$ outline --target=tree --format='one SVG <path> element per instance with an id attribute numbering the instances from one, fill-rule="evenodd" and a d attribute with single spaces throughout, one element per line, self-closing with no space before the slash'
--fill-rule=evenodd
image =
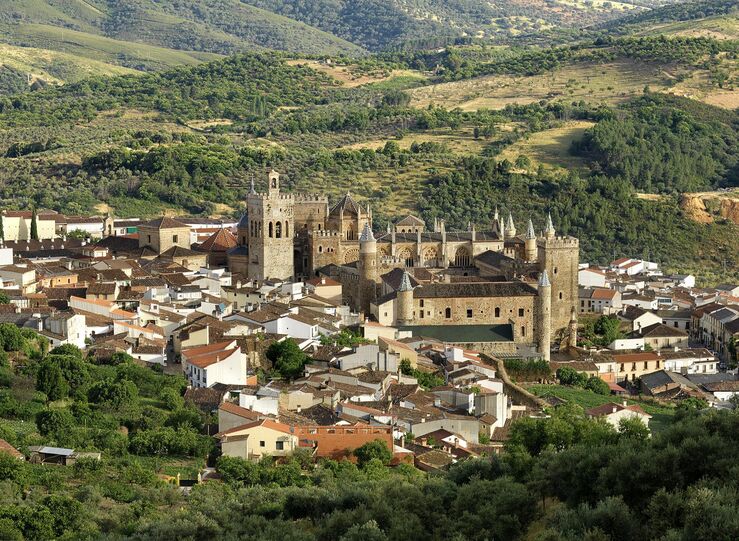
<path id="1" fill-rule="evenodd" d="M 70 430 L 74 425 L 74 419 L 68 411 L 57 409 L 48 409 L 39 412 L 36 416 L 36 424 L 40 434 L 44 436 L 49 435 L 57 435 L 62 434 Z"/>
<path id="2" fill-rule="evenodd" d="M 305 353 L 301 351 L 296 342 L 291 337 L 279 342 L 271 344 L 266 353 L 266 357 L 273 363 L 274 370 L 281 376 L 286 379 L 291 380 L 302 375 L 304 367 L 308 359 Z"/>
<path id="3" fill-rule="evenodd" d="M 649 437 L 650 432 L 647 426 L 637 417 L 631 417 L 627 418 L 620 419 L 618 430 L 620 435 L 623 437 L 634 440 L 646 441 Z"/>
<path id="4" fill-rule="evenodd" d="M 123 381 L 117 382 L 111 379 L 106 379 L 92 385 L 88 391 L 88 400 L 93 403 L 104 405 L 115 409 L 119 409 L 125 405 L 129 406 L 135 404 L 138 398 L 138 392 L 135 384 L 130 381 Z"/>
<path id="5" fill-rule="evenodd" d="M 39 240 L 38 230 L 37 209 L 34 207 L 32 210 L 31 222 L 30 227 L 30 236 L 31 240 Z"/>
<path id="6" fill-rule="evenodd" d="M 36 376 L 36 389 L 46 395 L 49 401 L 54 401 L 66 397 L 69 391 L 69 387 L 63 375 L 62 370 L 59 365 L 49 360 L 46 360 L 41 363 Z"/>
<path id="7" fill-rule="evenodd" d="M 618 318 L 614 316 L 601 316 L 596 322 L 594 331 L 603 337 L 602 344 L 607 345 L 620 338 L 621 338 L 622 334 L 620 330 L 620 322 Z"/>
<path id="8" fill-rule="evenodd" d="M 0 343 L 5 351 L 21 351 L 25 344 L 25 339 L 24 339 L 20 329 L 15 325 L 10 323 L 2 323 L 0 326 Z"/>
<path id="9" fill-rule="evenodd" d="M 8 296 L 5 292 L 0 292 L 0 304 L 6 305 L 10 303 L 10 300 Z"/>
<path id="10" fill-rule="evenodd" d="M 378 459 L 384 464 L 388 464 L 393 456 L 392 452 L 384 441 L 379 439 L 368 442 L 354 450 L 353 454 L 357 459 L 359 465 L 362 466 L 369 463 L 373 459 Z"/>
<path id="11" fill-rule="evenodd" d="M 592 376 L 585 382 L 584 388 L 592 391 L 598 394 L 605 395 L 610 395 L 610 387 L 604 380 L 597 376 Z"/>
<path id="12" fill-rule="evenodd" d="M 55 348 L 48 353 L 51 355 L 68 355 L 81 360 L 84 358 L 83 353 L 80 348 L 72 344 L 64 344 Z"/>
<path id="13" fill-rule="evenodd" d="M 574 369 L 570 367 L 564 367 L 557 369 L 556 376 L 561 385 L 579 386 L 581 387 L 585 385 L 587 381 L 587 375 L 578 372 Z"/>

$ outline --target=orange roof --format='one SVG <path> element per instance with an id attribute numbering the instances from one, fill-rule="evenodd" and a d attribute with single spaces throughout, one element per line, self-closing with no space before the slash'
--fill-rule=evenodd
<path id="1" fill-rule="evenodd" d="M 234 346 L 235 340 L 230 341 L 213 343 L 208 345 L 191 347 L 183 349 L 181 353 L 186 356 L 197 356 L 202 354 L 215 352 L 228 349 Z"/>
<path id="2" fill-rule="evenodd" d="M 317 277 L 307 281 L 306 283 L 315 286 L 340 286 L 341 283 L 328 277 Z"/>
<path id="3" fill-rule="evenodd" d="M 221 228 L 211 235 L 196 248 L 200 251 L 225 252 L 237 246 L 237 240 L 234 234 L 224 228 Z"/>
<path id="4" fill-rule="evenodd" d="M 616 295 L 616 291 L 610 289 L 602 288 L 595 288 L 592 293 L 591 299 L 608 300 L 612 300 Z"/>
<path id="5" fill-rule="evenodd" d="M 217 351 L 212 353 L 208 353 L 193 357 L 188 357 L 187 362 L 200 368 L 206 368 L 212 365 L 227 359 L 236 352 L 241 350 L 237 347 L 232 349 Z"/>
<path id="6" fill-rule="evenodd" d="M 661 357 L 655 353 L 651 352 L 643 352 L 641 353 L 619 354 L 612 355 L 614 361 L 619 362 L 633 362 L 644 361 L 657 360 Z"/>
<path id="7" fill-rule="evenodd" d="M 242 425 L 217 433 L 214 437 L 223 437 L 238 432 L 260 426 L 288 434 L 293 435 L 293 432 L 290 426 L 270 419 L 262 419 Z"/>
<path id="8" fill-rule="evenodd" d="M 79 301 L 83 303 L 87 303 L 104 307 L 111 308 L 116 304 L 114 302 L 100 299 L 93 299 L 83 298 L 75 296 L 71 296 L 69 301 Z"/>
<path id="9" fill-rule="evenodd" d="M 628 410 L 648 417 L 652 416 L 648 414 L 638 405 L 631 405 L 625 406 L 618 403 L 607 403 L 587 410 L 586 413 L 591 416 L 598 417 L 608 415 L 619 411 Z"/>
<path id="10" fill-rule="evenodd" d="M 0 439 L 0 452 L 4 452 L 9 454 L 14 457 L 20 459 L 25 456 L 12 446 L 6 441 L 4 439 Z"/>
<path id="11" fill-rule="evenodd" d="M 243 407 L 237 405 L 231 402 L 223 402 L 219 407 L 219 409 L 231 414 L 250 420 L 254 420 L 258 419 L 259 415 L 258 413 Z"/>

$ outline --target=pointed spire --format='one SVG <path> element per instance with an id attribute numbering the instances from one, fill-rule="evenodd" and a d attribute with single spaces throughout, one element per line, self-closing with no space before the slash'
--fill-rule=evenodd
<path id="1" fill-rule="evenodd" d="M 499 215 L 499 211 L 497 205 L 496 206 L 494 212 L 494 218 L 493 216 L 494 221 L 498 221 L 500 217 Z"/>
<path id="2" fill-rule="evenodd" d="M 364 229 L 363 230 L 359 239 L 360 242 L 373 242 L 376 240 L 369 225 L 369 223 L 365 223 Z"/>
<path id="3" fill-rule="evenodd" d="M 410 276 L 406 269 L 404 270 L 398 290 L 400 292 L 412 291 L 413 287 L 411 283 Z"/>
<path id="4" fill-rule="evenodd" d="M 532 221 L 533 220 L 529 219 L 528 224 L 526 239 L 534 239 L 537 237 L 536 236 Z"/>
<path id="5" fill-rule="evenodd" d="M 506 225 L 507 229 L 511 231 L 515 230 L 515 225 L 513 220 L 512 213 L 509 211 Z"/>
<path id="6" fill-rule="evenodd" d="M 250 185 L 250 193 L 252 194 L 256 194 L 255 185 L 254 175 L 252 173 Z"/>
<path id="7" fill-rule="evenodd" d="M 391 233 L 391 225 L 389 221 L 387 224 L 386 231 L 388 234 Z"/>
<path id="8" fill-rule="evenodd" d="M 539 277 L 539 281 L 538 283 L 539 287 L 551 287 L 551 283 L 548 276 L 546 269 L 544 269 L 540 275 Z"/>
<path id="9" fill-rule="evenodd" d="M 551 212 L 549 212 L 547 218 L 547 220 L 545 228 L 545 234 L 549 237 L 553 237 L 555 233 L 555 230 L 553 225 L 551 216 Z"/>

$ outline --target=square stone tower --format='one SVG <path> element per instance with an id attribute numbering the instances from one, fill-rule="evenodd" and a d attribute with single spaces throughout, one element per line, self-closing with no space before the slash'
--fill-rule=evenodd
<path id="1" fill-rule="evenodd" d="M 268 189 L 266 194 L 249 193 L 247 199 L 248 235 L 248 278 L 261 280 L 268 279 L 286 280 L 294 277 L 294 195 L 280 192 L 280 174 L 271 170 L 268 180 Z"/>
<path id="2" fill-rule="evenodd" d="M 546 270 L 551 286 L 551 336 L 553 340 L 559 340 L 559 337 L 569 332 L 569 327 L 572 309 L 577 307 L 578 299 L 578 282 L 579 242 L 577 238 L 566 236 L 557 236 L 549 216 L 543 237 L 538 240 L 538 262 L 540 271 Z"/>

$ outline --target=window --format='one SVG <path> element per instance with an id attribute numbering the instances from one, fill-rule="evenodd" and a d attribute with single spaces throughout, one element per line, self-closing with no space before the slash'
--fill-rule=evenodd
<path id="1" fill-rule="evenodd" d="M 525 326 L 521 326 L 521 336 L 524 337 L 526 336 L 526 328 Z"/>
<path id="2" fill-rule="evenodd" d="M 473 310 L 471 309 L 467 309 L 467 318 L 472 318 L 473 316 Z"/>
<path id="3" fill-rule="evenodd" d="M 275 225 L 275 237 L 278 238 L 282 238 L 282 223 L 278 221 Z"/>
<path id="4" fill-rule="evenodd" d="M 525 310 L 523 308 L 519 308 L 518 313 L 519 317 L 523 317 L 525 314 Z"/>
<path id="5" fill-rule="evenodd" d="M 643 367 L 645 370 L 648 369 L 648 363 L 646 360 L 643 364 Z"/>
<path id="6" fill-rule="evenodd" d="M 420 302 L 420 307 L 424 307 L 424 300 L 422 299 L 418 302 Z"/>
<path id="7" fill-rule="evenodd" d="M 178 235 L 173 235 L 172 238 L 172 242 L 176 244 L 178 241 Z"/>
<path id="8" fill-rule="evenodd" d="M 265 441 L 260 441 L 259 444 L 260 447 L 264 447 L 266 446 Z"/>
<path id="9" fill-rule="evenodd" d="M 497 307 L 495 309 L 495 318 L 500 317 L 500 309 L 501 308 Z"/>
<path id="10" fill-rule="evenodd" d="M 284 442 L 282 441 L 277 441 L 276 444 L 276 450 L 283 450 L 284 448 Z"/>
<path id="11" fill-rule="evenodd" d="M 451 308 L 449 307 L 448 306 L 445 310 L 445 318 L 450 319 L 451 317 Z"/>
<path id="12" fill-rule="evenodd" d="M 636 370 L 636 363 L 634 363 L 636 362 L 632 363 L 632 367 L 631 370 L 634 371 Z"/>
<path id="13" fill-rule="evenodd" d="M 563 293 L 561 292 L 559 292 L 559 300 L 562 300 L 563 298 Z"/>
<path id="14" fill-rule="evenodd" d="M 420 318 L 423 319 L 424 317 L 424 310 L 421 309 L 419 312 Z"/>
<path id="15" fill-rule="evenodd" d="M 269 222 L 268 229 L 268 235 L 271 239 L 273 236 L 273 223 L 271 222 Z"/>
<path id="16" fill-rule="evenodd" d="M 323 253 L 323 247 L 319 245 L 318 250 L 319 253 Z"/>
<path id="17" fill-rule="evenodd" d="M 151 235 L 148 235 L 148 243 L 151 244 L 152 240 L 152 239 Z"/>
<path id="18" fill-rule="evenodd" d="M 556 275 L 558 272 L 558 268 L 556 267 L 554 267 L 553 272 Z"/>

